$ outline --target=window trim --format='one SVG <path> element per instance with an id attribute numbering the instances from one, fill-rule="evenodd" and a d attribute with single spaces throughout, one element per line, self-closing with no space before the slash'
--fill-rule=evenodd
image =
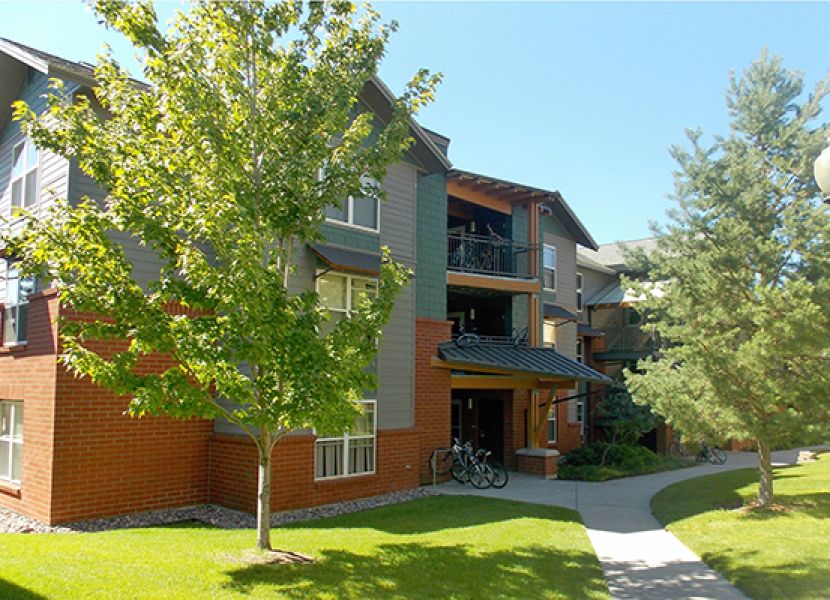
<path id="1" fill-rule="evenodd" d="M 375 284 L 375 293 L 377 293 L 379 283 L 377 278 L 351 274 L 343 271 L 325 270 L 318 269 L 315 278 L 315 291 L 319 297 L 320 291 L 320 281 L 327 276 L 346 278 L 346 308 L 335 308 L 325 305 L 329 312 L 335 312 L 343 314 L 348 318 L 353 310 L 352 301 L 352 282 L 356 280 L 361 281 L 368 281 Z"/>
<path id="2" fill-rule="evenodd" d="M 576 346 L 575 351 L 576 361 L 582 364 L 585 364 L 584 355 L 584 338 L 581 336 L 577 336 L 576 342 Z"/>
<path id="3" fill-rule="evenodd" d="M 28 153 L 29 147 L 34 142 L 26 135 L 22 140 L 12 146 L 11 162 L 11 170 L 9 173 L 9 198 L 10 216 L 13 216 L 14 208 L 26 209 L 37 205 L 40 201 L 41 151 L 36 145 L 34 146 L 37 153 L 37 160 L 34 166 L 28 165 Z M 28 176 L 35 171 L 35 192 L 36 196 L 32 204 L 26 204 L 27 190 L 27 182 Z M 21 154 L 23 162 L 23 169 L 22 173 L 19 177 L 15 178 L 13 174 L 14 166 L 14 159 L 15 151 L 22 147 Z M 14 185 L 16 181 L 21 181 L 21 193 L 20 204 L 14 204 Z"/>
<path id="4" fill-rule="evenodd" d="M 315 440 L 314 449 L 314 481 L 327 481 L 371 475 L 377 474 L 377 399 L 364 399 L 355 401 L 356 404 L 369 405 L 373 405 L 373 434 L 352 436 L 347 429 L 342 436 L 319 437 Z M 343 440 L 343 473 L 339 475 L 323 476 L 318 476 L 316 470 L 317 466 L 318 442 L 327 442 L 338 441 Z M 358 473 L 349 473 L 349 441 L 353 439 L 357 440 L 372 439 L 372 470 Z"/>
<path id="5" fill-rule="evenodd" d="M 372 197 L 376 204 L 376 218 L 377 228 L 367 227 L 353 222 L 354 212 L 354 206 L 355 196 L 349 195 L 345 200 L 347 207 L 347 218 L 345 221 L 327 216 L 325 218 L 326 222 L 335 225 L 342 226 L 370 233 L 379 234 L 381 225 L 381 203 L 379 197 Z M 373 179 L 368 179 L 369 182 L 377 184 Z"/>
<path id="6" fill-rule="evenodd" d="M 3 310 L 0 316 L 0 325 L 2 325 L 2 329 L 0 329 L 0 338 L 4 347 L 24 346 L 28 344 L 28 326 L 21 340 L 19 331 L 16 339 L 12 340 L 7 340 L 5 335 L 6 327 L 6 320 L 11 312 L 15 313 L 14 317 L 16 321 L 20 318 L 20 312 L 22 307 L 28 307 L 29 303 L 29 298 L 28 294 L 21 302 L 20 295 L 21 281 L 27 278 L 21 278 L 19 267 L 15 266 L 20 260 L 6 258 L 5 281 L 5 290 L 6 296 L 3 300 L 2 305 Z M 16 271 L 17 291 L 18 302 L 14 304 L 9 303 L 8 298 L 9 291 L 10 271 Z M 37 292 L 37 278 L 31 278 L 32 284 L 32 293 Z"/>
<path id="7" fill-rule="evenodd" d="M 557 410 L 557 404 L 553 404 L 550 409 L 547 420 L 548 421 L 547 434 L 547 444 L 558 444 L 558 421 L 556 412 Z M 553 428 L 554 435 L 553 439 L 550 439 L 550 422 L 554 423 L 554 430 Z"/>
<path id="8" fill-rule="evenodd" d="M 542 283 L 544 291 L 556 291 L 557 281 L 556 271 L 557 269 L 557 250 L 555 245 L 544 243 L 543 245 L 542 260 Z M 553 266 L 550 267 L 545 264 L 545 254 L 547 250 L 552 250 L 553 254 Z M 545 271 L 551 271 L 553 275 L 553 287 L 547 287 L 545 284 Z"/>
<path id="9" fill-rule="evenodd" d="M 577 311 L 582 312 L 584 307 L 583 306 L 583 285 L 584 281 L 582 272 L 577 271 L 576 276 L 576 303 Z"/>
<path id="10" fill-rule="evenodd" d="M 5 435 L 0 434 L 0 444 L 9 444 L 9 461 L 8 465 L 9 473 L 9 478 L 0 475 L 0 483 L 10 484 L 14 486 L 21 486 L 21 479 L 11 479 L 13 454 L 12 450 L 12 446 L 16 445 L 20 446 L 21 473 L 22 475 L 22 462 L 24 439 L 22 435 L 16 439 L 14 428 L 15 422 L 16 410 L 23 410 L 23 402 L 17 401 L 0 400 L 0 407 L 7 404 L 11 406 L 10 419 L 11 417 L 10 435 Z"/>

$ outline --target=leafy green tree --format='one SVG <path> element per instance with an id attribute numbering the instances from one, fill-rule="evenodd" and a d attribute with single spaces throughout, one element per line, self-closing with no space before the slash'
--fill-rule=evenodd
<path id="1" fill-rule="evenodd" d="M 639 361 L 637 373 L 627 373 L 627 383 L 637 401 L 648 403 L 671 424 L 690 436 L 755 440 L 760 458 L 759 506 L 767 506 L 774 500 L 770 447 L 811 436 L 827 435 L 830 418 L 830 218 L 819 202 L 811 168 L 829 128 L 813 125 L 829 88 L 826 80 L 819 83 L 812 94 L 805 97 L 802 75 L 782 67 L 780 58 L 768 58 L 765 52 L 739 79 L 732 74 L 726 98 L 731 122 L 730 133 L 705 146 L 700 131 L 689 132 L 691 150 L 675 147 L 670 151 L 679 164 L 675 186 L 676 207 L 652 257 L 638 256 L 654 285 L 630 283 L 648 297 L 643 304 L 654 327 L 667 345 L 660 360 Z"/>
<path id="2" fill-rule="evenodd" d="M 650 408 L 646 405 L 639 405 L 634 402 L 625 384 L 617 381 L 608 391 L 607 396 L 595 407 L 593 420 L 595 425 L 604 429 L 606 433 L 605 440 L 607 444 L 603 452 L 600 464 L 604 466 L 608 454 L 611 448 L 620 444 L 629 445 L 634 444 L 646 433 L 654 428 L 655 420 Z"/>
<path id="3" fill-rule="evenodd" d="M 270 549 L 271 460 L 276 443 L 291 430 L 344 431 L 358 414 L 354 401 L 377 382 L 367 368 L 376 354 L 378 338 L 409 272 L 385 255 L 376 295 L 364 299 L 350 317 L 332 326 L 316 292 L 291 293 L 289 286 L 297 247 L 318 239 L 326 208 L 340 204 L 346 196 L 383 195 L 378 183 L 411 143 L 409 117 L 432 98 L 437 77 L 419 71 L 394 105 L 394 116 L 384 125 L 360 106 L 359 94 L 375 72 L 394 24 L 384 26 L 369 6 L 358 11 L 350 2 L 197 2 L 162 33 L 150 1 L 98 0 L 93 7 L 107 25 L 122 32 L 141 53 L 147 86 L 130 80 L 108 52 L 99 59 L 95 95 L 69 94 L 55 81 L 48 112 L 39 118 L 20 102 L 14 111 L 37 144 L 70 159 L 108 191 L 106 201 L 59 202 L 45 219 L 30 216 L 21 236 L 7 240 L 10 250 L 59 285 L 61 304 L 95 317 L 62 322 L 63 361 L 71 372 L 130 398 L 129 413 L 224 419 L 239 426 L 255 443 L 259 453 L 257 546 Z M 144 288 L 136 282 L 123 248 L 110 233 L 130 234 L 159 256 L 158 276 Z M 141 370 L 142 359 L 157 352 L 172 357 L 176 366 L 148 374 Z M 126 340 L 122 348 L 111 354 L 96 350 L 95 340 Z"/>

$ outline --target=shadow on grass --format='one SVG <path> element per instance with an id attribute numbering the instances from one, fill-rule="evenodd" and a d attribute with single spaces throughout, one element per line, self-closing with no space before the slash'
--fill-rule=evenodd
<path id="1" fill-rule="evenodd" d="M 4 579 L 0 578 L 0 597 L 4 600 L 46 600 L 46 597 L 10 582 Z"/>
<path id="2" fill-rule="evenodd" d="M 797 556 L 790 562 L 773 565 L 765 564 L 762 569 L 743 566 L 760 553 L 756 551 L 734 551 L 723 553 L 703 553 L 702 559 L 713 568 L 723 573 L 728 573 L 730 579 L 749 596 L 758 600 L 783 598 L 798 599 L 817 599 L 830 597 L 830 563 L 819 559 L 813 561 L 799 560 Z"/>
<path id="3" fill-rule="evenodd" d="M 659 492 L 652 500 L 652 510 L 664 526 L 708 511 L 722 509 L 730 510 L 740 508 L 753 499 L 754 493 L 748 497 L 738 492 L 749 485 L 757 489 L 759 476 L 757 469 L 748 468 L 712 475 L 708 475 L 674 484 Z M 775 498 L 776 508 L 747 510 L 744 514 L 749 519 L 767 519 L 785 515 L 790 510 L 809 510 L 811 518 L 830 518 L 830 493 L 824 492 L 802 494 L 788 493 L 775 488 Z M 775 468 L 774 482 L 778 482 L 807 477 L 802 473 L 791 471 L 792 467 Z"/>
<path id="4" fill-rule="evenodd" d="M 539 597 L 540 590 L 570 598 L 603 597 L 606 589 L 603 576 L 592 553 L 577 551 L 559 551 L 543 546 L 525 546 L 502 551 L 481 553 L 469 546 L 433 546 L 410 543 L 378 545 L 369 556 L 342 550 L 323 551 L 316 565 L 253 565 L 230 571 L 227 587 L 237 592 L 249 594 L 257 587 L 268 586 L 268 592 L 290 598 L 328 597 L 345 598 L 443 598 L 476 599 L 500 597 L 523 598 Z"/>
<path id="5" fill-rule="evenodd" d="M 471 496 L 433 496 L 427 498 L 335 517 L 286 525 L 274 530 L 299 528 L 304 529 L 367 528 L 394 534 L 417 534 L 471 527 L 522 518 L 556 519 L 561 522 L 583 523 L 577 512 L 567 509 L 506 500 Z"/>

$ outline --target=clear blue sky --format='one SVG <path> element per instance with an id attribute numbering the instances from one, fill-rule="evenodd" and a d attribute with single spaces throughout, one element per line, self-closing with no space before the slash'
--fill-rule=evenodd
<path id="1" fill-rule="evenodd" d="M 783 57 L 786 66 L 804 71 L 809 88 L 830 70 L 830 3 L 506 3 L 380 2 L 375 5 L 386 19 L 396 19 L 401 26 L 391 43 L 380 74 L 396 92 L 420 66 L 445 74 L 436 103 L 423 111 L 419 122 L 452 138 L 449 158 L 460 168 L 561 192 L 600 243 L 648 236 L 648 221 L 663 221 L 672 188 L 673 164 L 666 147 L 684 141 L 684 128 L 701 126 L 707 134 L 726 133 L 728 122 L 723 99 L 729 71 L 745 69 L 764 47 Z M 92 62 L 103 41 L 109 42 L 126 65 L 133 53 L 115 33 L 104 31 L 81 2 L 0 1 L 0 35 L 68 58 Z M 159 2 L 160 17 L 167 18 L 179 3 Z"/>

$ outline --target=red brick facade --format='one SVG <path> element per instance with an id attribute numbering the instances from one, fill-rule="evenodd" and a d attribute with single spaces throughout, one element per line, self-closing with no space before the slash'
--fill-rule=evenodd
<path id="1" fill-rule="evenodd" d="M 284 438 L 275 447 L 272 466 L 272 509 L 278 511 L 325 504 L 408 489 L 418 485 L 417 463 L 419 435 L 412 429 L 378 430 L 376 441 L 376 472 L 371 474 L 316 481 L 314 477 L 314 435 L 291 435 Z M 252 442 L 245 436 L 215 435 L 210 442 L 210 502 L 250 512 L 255 511 L 257 494 L 257 451 Z"/>
<path id="2" fill-rule="evenodd" d="M 257 456 L 254 446 L 245 436 L 214 435 L 214 422 L 209 420 L 181 420 L 163 417 L 132 418 L 126 415 L 127 400 L 66 372 L 56 359 L 59 351 L 57 324 L 60 303 L 52 291 L 30 297 L 28 345 L 15 348 L 0 347 L 0 399 L 24 402 L 24 434 L 22 484 L 19 488 L 0 482 L 0 504 L 50 524 L 210 502 L 253 511 L 256 503 Z M 274 453 L 273 508 L 279 510 L 318 505 L 417 487 L 422 443 L 440 427 L 434 413 L 419 411 L 426 425 L 423 432 L 413 429 L 378 430 L 375 474 L 324 481 L 314 481 L 314 436 L 289 436 L 279 443 Z M 440 391 L 435 380 L 421 388 L 433 407 L 438 406 Z M 165 357 L 152 357 L 142 363 L 142 370 L 157 370 L 171 364 Z M 432 369 L 437 377 L 446 377 L 445 429 L 449 422 L 449 374 L 444 370 Z M 446 324 L 441 335 L 447 338 L 450 324 Z M 95 350 L 114 350 L 118 343 Z M 67 311 L 69 317 L 84 318 Z"/>
<path id="3" fill-rule="evenodd" d="M 415 355 L 415 428 L 419 437 L 418 471 L 421 483 L 432 482 L 432 476 L 429 463 L 431 454 L 434 449 L 447 446 L 450 440 L 451 382 L 449 369 L 432 367 L 431 362 L 437 355 L 437 344 L 451 338 L 451 322 L 417 317 L 415 331 L 416 344 Z"/>

